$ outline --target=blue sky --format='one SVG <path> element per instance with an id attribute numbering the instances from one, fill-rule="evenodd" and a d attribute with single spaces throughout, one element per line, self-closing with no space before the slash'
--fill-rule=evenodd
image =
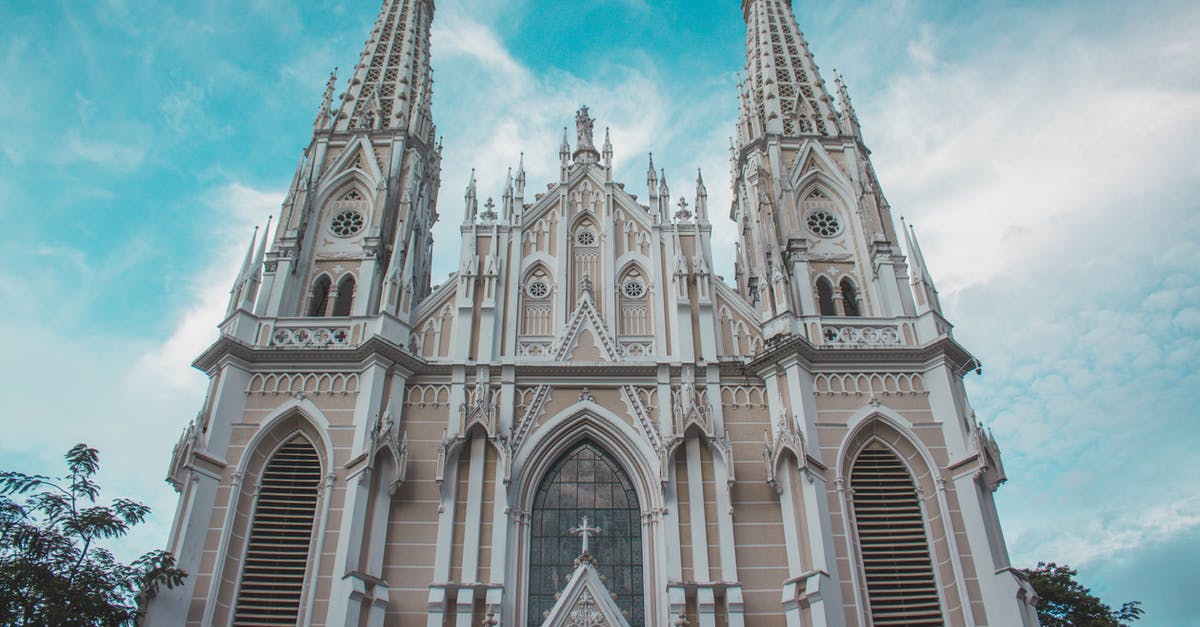
<path id="1" fill-rule="evenodd" d="M 845 74 L 886 192 L 896 211 L 916 225 L 959 339 L 984 361 L 984 375 L 968 379 L 973 406 L 1003 446 L 1010 480 L 998 497 L 1015 563 L 1069 562 L 1112 603 L 1141 598 L 1153 625 L 1198 625 L 1192 603 L 1200 573 L 1200 413 L 1193 399 L 1200 386 L 1200 210 L 1193 191 L 1200 187 L 1200 40 L 1200 6 L 1193 2 L 985 2 L 796 1 L 799 21 L 827 80 L 835 67 Z M 199 410 L 205 379 L 187 366 L 212 338 L 238 261 L 253 227 L 276 210 L 305 144 L 328 72 L 353 65 L 378 8 L 376 0 L 46 1 L 0 0 L 0 121 L 0 299 L 0 392 L 4 392 L 0 467 L 46 471 L 74 441 L 101 447 L 111 494 L 140 496 L 154 507 L 155 517 L 123 550 L 162 545 L 175 503 L 162 477 L 179 430 Z M 477 167 L 482 195 L 499 195 L 506 168 L 524 151 L 532 186 L 554 179 L 561 129 L 584 102 L 613 133 L 618 172 L 635 194 L 643 184 L 647 151 L 666 169 L 674 191 L 690 193 L 696 167 L 704 168 L 713 206 L 728 206 L 726 147 L 736 114 L 734 83 L 742 64 L 743 27 L 736 2 L 605 0 L 591 2 L 447 0 L 439 3 L 434 35 L 435 117 L 446 144 L 435 282 L 452 270 L 466 175 Z M 732 228 L 717 230 L 718 273 L 730 273 Z"/>

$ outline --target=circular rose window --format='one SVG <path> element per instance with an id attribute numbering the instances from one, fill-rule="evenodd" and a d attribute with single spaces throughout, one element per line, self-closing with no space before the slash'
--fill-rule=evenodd
<path id="1" fill-rule="evenodd" d="M 335 215 L 330 224 L 330 228 L 333 233 L 339 237 L 349 237 L 358 233 L 363 229 L 365 222 L 363 216 L 355 210 L 345 210 Z"/>
<path id="2" fill-rule="evenodd" d="M 595 232 L 589 229 L 583 229 L 578 232 L 576 236 L 576 241 L 579 246 L 594 246 L 597 241 L 597 236 Z"/>
<path id="3" fill-rule="evenodd" d="M 817 210 L 809 214 L 806 221 L 809 229 L 815 234 L 822 237 L 832 237 L 839 233 L 841 229 L 841 225 L 835 216 L 828 212 L 823 210 Z"/>
<path id="4" fill-rule="evenodd" d="M 639 280 L 633 279 L 626 282 L 622 288 L 623 292 L 626 297 L 635 299 L 640 298 L 645 294 L 645 285 Z"/>
<path id="5" fill-rule="evenodd" d="M 529 297 L 535 299 L 542 299 L 547 297 L 550 292 L 550 287 L 544 280 L 538 279 L 530 281 L 526 287 L 526 291 Z"/>

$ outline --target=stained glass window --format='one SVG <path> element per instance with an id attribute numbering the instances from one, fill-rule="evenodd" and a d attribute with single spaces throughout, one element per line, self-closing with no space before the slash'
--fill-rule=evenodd
<path id="1" fill-rule="evenodd" d="M 545 614 L 553 608 L 556 594 L 565 588 L 581 550 L 581 539 L 570 532 L 587 516 L 590 525 L 600 528 L 600 533 L 589 538 L 590 551 L 609 591 L 616 594 L 616 601 L 632 627 L 642 627 L 644 623 L 644 599 L 640 510 L 636 493 L 627 474 L 614 459 L 592 442 L 585 440 L 563 455 L 550 470 L 540 484 L 532 510 L 528 608 L 527 624 L 531 627 L 541 626 Z"/>

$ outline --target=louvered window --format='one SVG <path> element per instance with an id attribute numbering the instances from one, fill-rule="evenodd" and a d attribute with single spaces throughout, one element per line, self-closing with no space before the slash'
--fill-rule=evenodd
<path id="1" fill-rule="evenodd" d="M 264 470 L 255 509 L 236 607 L 234 624 L 238 626 L 270 626 L 295 625 L 298 618 L 316 509 L 321 473 L 320 461 L 313 446 L 304 437 L 296 436 L 276 452 Z"/>
<path id="2" fill-rule="evenodd" d="M 907 469 L 893 452 L 877 443 L 864 449 L 854 464 L 851 479 L 855 517 L 868 592 L 871 619 L 874 626 L 923 626 L 942 625 L 943 621 L 922 514 L 913 480 Z"/>

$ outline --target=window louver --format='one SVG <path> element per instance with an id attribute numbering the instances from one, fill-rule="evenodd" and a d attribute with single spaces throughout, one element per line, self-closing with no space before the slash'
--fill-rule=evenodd
<path id="1" fill-rule="evenodd" d="M 314 448 L 307 440 L 297 436 L 277 451 L 264 470 L 254 515 L 235 612 L 234 625 L 247 627 L 293 625 L 297 623 L 315 515 L 321 474 L 320 461 Z"/>
<path id="2" fill-rule="evenodd" d="M 943 625 L 943 619 L 918 497 L 910 474 L 894 453 L 880 445 L 872 445 L 862 451 L 855 463 L 851 477 L 855 518 L 868 591 L 871 619 L 874 626 L 922 626 Z"/>

